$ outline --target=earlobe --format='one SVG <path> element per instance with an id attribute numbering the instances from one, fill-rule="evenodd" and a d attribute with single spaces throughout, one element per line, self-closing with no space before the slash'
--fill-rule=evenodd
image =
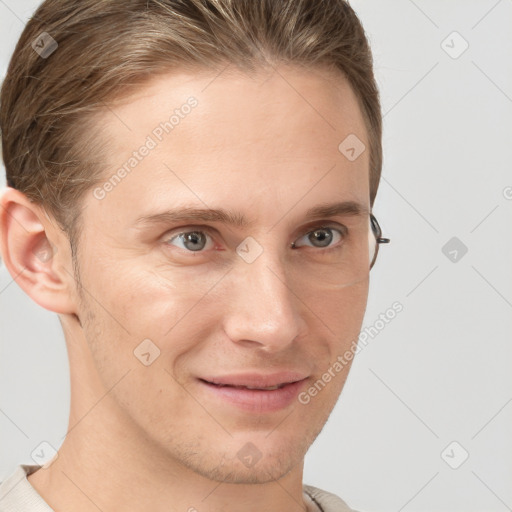
<path id="1" fill-rule="evenodd" d="M 75 314 L 73 296 L 73 281 L 70 257 L 66 253 L 66 236 L 51 223 L 40 206 L 30 201 L 24 193 L 9 187 L 0 194 L 0 247 L 3 261 L 9 272 L 18 285 L 38 304 L 48 310 L 65 314 Z"/>

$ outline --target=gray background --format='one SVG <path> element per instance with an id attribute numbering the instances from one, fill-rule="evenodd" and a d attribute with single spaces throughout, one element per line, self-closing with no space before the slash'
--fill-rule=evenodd
<path id="1" fill-rule="evenodd" d="M 388 0 L 358 0 L 352 2 L 370 36 L 383 103 L 385 164 L 374 211 L 391 245 L 381 247 L 377 264 L 372 271 L 370 296 L 363 328 L 370 326 L 398 300 L 404 310 L 380 330 L 358 354 L 339 403 L 306 458 L 305 482 L 337 493 L 354 508 L 363 511 L 512 511 L 512 345 L 512 169 L 512 0 Z M 3 266 L 0 270 L 0 480 L 19 463 L 33 463 L 30 453 L 44 440 L 59 448 L 66 430 L 69 407 L 68 361 L 58 316 L 39 307 L 24 295 Z M 4 73 L 16 40 L 37 1 L 0 0 L 0 73 Z M 467 451 L 469 458 L 455 470 L 458 465 Z M 443 247 L 455 236 L 455 246 Z M 461 243 L 469 249 L 463 256 Z"/>

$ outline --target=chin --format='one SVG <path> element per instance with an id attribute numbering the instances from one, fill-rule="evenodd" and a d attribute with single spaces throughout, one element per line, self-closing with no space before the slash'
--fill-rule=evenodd
<path id="1" fill-rule="evenodd" d="M 182 464 L 197 474 L 214 481 L 235 484 L 262 484 L 281 479 L 294 470 L 302 472 L 305 454 L 323 427 L 323 424 L 313 426 L 301 436 L 294 436 L 288 431 L 268 433 L 254 432 L 235 435 L 224 443 L 213 444 L 208 447 L 204 446 L 204 442 L 195 446 L 193 452 L 175 454 Z"/>
<path id="2" fill-rule="evenodd" d="M 285 458 L 277 456 L 263 456 L 253 467 L 247 467 L 236 457 L 229 460 L 224 459 L 217 467 L 198 466 L 189 468 L 209 479 L 214 481 L 233 484 L 263 484 L 278 480 L 287 475 L 293 468 L 302 463 L 302 458 L 295 460 L 289 453 Z"/>

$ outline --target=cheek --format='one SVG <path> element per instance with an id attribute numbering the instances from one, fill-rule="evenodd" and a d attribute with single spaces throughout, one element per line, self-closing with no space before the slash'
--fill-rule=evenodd
<path id="1" fill-rule="evenodd" d="M 220 301 L 217 290 L 205 291 L 194 285 L 193 279 L 183 279 L 179 269 L 163 269 L 149 270 L 147 265 L 139 266 L 132 260 L 114 265 L 107 277 L 109 284 L 96 287 L 95 297 L 102 307 L 92 301 L 96 318 L 95 334 L 99 334 L 103 341 L 104 358 L 114 358 L 116 366 L 133 364 L 134 352 L 139 345 L 149 339 L 156 347 L 156 353 L 160 352 L 157 361 L 165 367 L 171 369 L 175 360 L 185 353 L 200 349 L 201 341 L 207 340 L 211 327 L 222 313 L 222 308 L 217 307 Z M 94 275 L 105 276 L 105 268 L 100 268 Z"/>
<path id="2" fill-rule="evenodd" d="M 160 273 L 148 270 L 147 265 L 138 265 L 136 259 L 123 262 L 110 262 L 108 270 L 103 266 L 95 268 L 97 296 L 101 298 L 101 302 L 107 312 L 133 336 L 146 335 L 145 330 L 160 326 L 167 329 L 183 315 L 183 311 L 191 300 L 190 295 L 183 286 L 178 286 L 175 277 L 170 272 Z"/>
<path id="3" fill-rule="evenodd" d="M 355 285 L 344 288 L 334 292 L 330 292 L 307 298 L 304 302 L 317 315 L 318 321 L 322 323 L 330 339 L 338 345 L 342 346 L 347 342 L 357 337 L 360 331 L 366 308 L 368 293 L 368 279 Z"/>
<path id="4" fill-rule="evenodd" d="M 354 286 L 345 288 L 343 292 L 332 293 L 318 298 L 315 305 L 310 307 L 316 314 L 310 318 L 311 323 L 311 339 L 324 339 L 323 343 L 308 344 L 305 348 L 311 361 L 314 361 L 315 378 L 329 381 L 327 392 L 322 392 L 319 403 L 324 401 L 333 405 L 342 389 L 351 367 L 365 313 L 368 290 L 367 281 Z M 322 376 L 331 369 L 331 375 Z M 344 364 L 339 366 L 340 359 Z M 339 365 L 333 366 L 337 360 Z M 348 357 L 344 356 L 349 352 Z"/>

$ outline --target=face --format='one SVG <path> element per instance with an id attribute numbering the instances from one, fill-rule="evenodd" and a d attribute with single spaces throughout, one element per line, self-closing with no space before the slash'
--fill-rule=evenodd
<path id="1" fill-rule="evenodd" d="M 337 147 L 352 133 L 368 146 L 365 127 L 354 93 L 341 75 L 282 66 L 275 72 L 262 71 L 250 76 L 227 69 L 221 75 L 205 72 L 164 74 L 102 116 L 99 135 L 110 144 L 109 171 L 85 199 L 84 222 L 78 259 L 83 292 L 78 314 L 100 378 L 108 390 L 129 370 L 129 374 L 109 393 L 127 426 L 140 430 L 143 441 L 158 447 L 161 456 L 214 480 L 239 483 L 264 482 L 283 476 L 301 464 L 307 450 L 324 425 L 344 385 L 350 365 L 333 372 L 333 363 L 352 346 L 360 331 L 368 293 L 368 275 L 347 286 L 332 286 L 325 277 L 337 260 L 319 252 L 340 243 L 343 228 L 351 230 L 353 243 L 368 238 L 368 214 L 350 211 L 319 217 L 308 216 L 308 211 L 318 205 L 351 201 L 369 210 L 368 150 L 351 162 Z M 220 210 L 227 214 L 203 218 L 191 213 L 193 209 Z M 328 225 L 316 241 L 309 233 Z"/>

